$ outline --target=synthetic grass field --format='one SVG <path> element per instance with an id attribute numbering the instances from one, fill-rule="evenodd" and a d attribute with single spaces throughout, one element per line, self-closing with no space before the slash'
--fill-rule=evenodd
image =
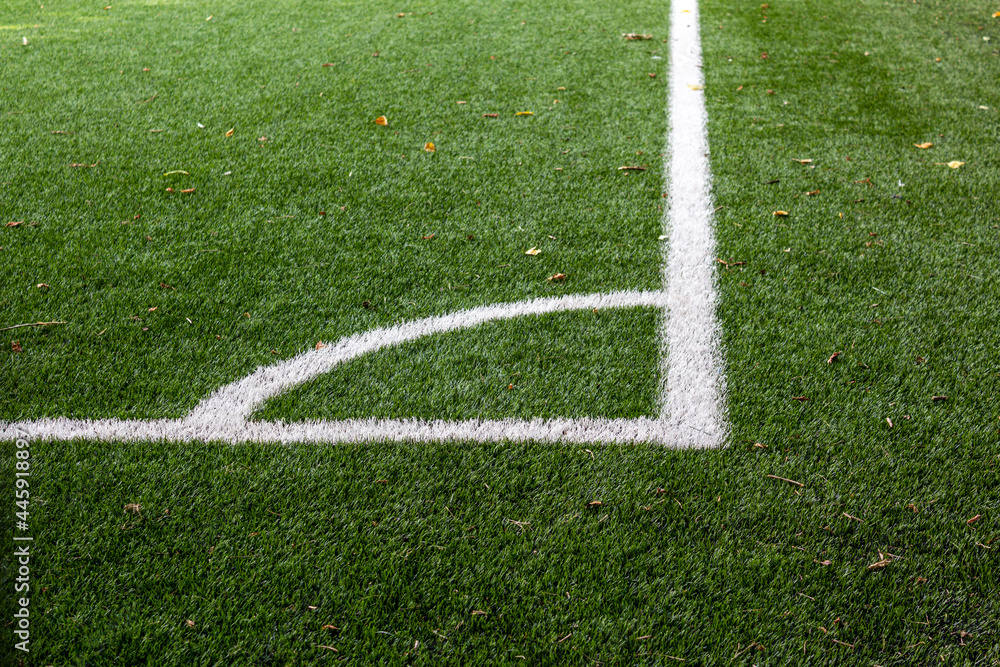
<path id="1" fill-rule="evenodd" d="M 132 441 L 49 441 L 30 438 L 31 654 L 0 654 L 28 665 L 565 664 L 1000 664 L 1000 407 L 1000 269 L 1000 123 L 1000 5 L 962 0 L 744 2 L 701 0 L 700 15 L 715 215 L 718 301 L 729 430 L 724 449 L 677 451 L 658 444 L 592 445 L 504 442 L 310 444 Z M 0 328 L 41 321 L 65 324 L 7 330 L 0 358 L 0 420 L 182 417 L 215 389 L 316 346 L 375 328 L 489 304 L 549 296 L 662 288 L 670 21 L 668 2 L 264 3 L 23 3 L 0 15 L 0 147 Z M 522 318 L 426 338 L 353 360 L 261 406 L 254 419 L 653 417 L 660 401 L 660 310 L 629 307 Z M 5 547 L 2 584 L 10 597 L 17 565 Z M 14 470 L 15 442 L 7 441 L 4 464 Z M 20 507 L 3 502 L 9 526 Z M 13 599 L 1 622 L 12 630 Z"/>

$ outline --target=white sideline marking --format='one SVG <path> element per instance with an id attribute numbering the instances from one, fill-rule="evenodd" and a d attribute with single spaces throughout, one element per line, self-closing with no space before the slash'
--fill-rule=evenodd
<path id="1" fill-rule="evenodd" d="M 696 0 L 671 0 L 671 32 L 668 166 L 666 177 L 669 206 L 664 218 L 665 234 L 669 235 L 669 250 L 664 263 L 664 282 L 668 297 L 663 326 L 663 399 L 661 417 L 675 424 L 683 424 L 704 434 L 700 447 L 721 446 L 726 433 L 724 365 L 715 310 L 717 299 L 714 280 L 715 247 L 712 223 L 714 213 L 710 194 L 711 178 L 708 160 L 707 119 L 704 100 L 698 5 Z"/>
<path id="2" fill-rule="evenodd" d="M 666 178 L 670 196 L 663 227 L 670 238 L 663 271 L 665 291 L 622 291 L 605 294 L 571 295 L 480 307 L 355 334 L 319 350 L 311 350 L 272 366 L 258 368 L 253 374 L 214 391 L 181 420 L 74 420 L 62 418 L 0 424 L 0 440 L 26 436 L 39 439 L 158 440 L 181 441 L 352 442 L 382 440 L 430 441 L 463 440 L 482 441 L 525 440 L 572 442 L 657 442 L 675 448 L 720 446 L 725 439 L 724 376 L 715 313 L 716 297 L 713 274 L 714 245 L 707 146 L 697 2 L 689 0 L 683 5 L 673 0 L 671 22 L 670 129 Z M 573 310 L 640 306 L 664 308 L 661 414 L 658 418 L 620 419 L 583 418 L 480 420 L 457 421 L 406 419 L 360 419 L 295 423 L 246 421 L 267 400 L 316 377 L 353 358 L 428 335 L 470 328 L 492 321 Z"/>

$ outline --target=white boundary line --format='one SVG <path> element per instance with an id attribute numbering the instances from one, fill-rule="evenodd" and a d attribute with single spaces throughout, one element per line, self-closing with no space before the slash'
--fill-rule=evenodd
<path id="1" fill-rule="evenodd" d="M 458 440 L 487 441 L 520 440 L 575 442 L 656 442 L 676 448 L 720 446 L 725 439 L 724 378 L 715 313 L 716 296 L 713 274 L 714 241 L 711 226 L 712 216 L 698 16 L 696 0 L 673 1 L 671 21 L 670 129 L 666 178 L 671 195 L 663 223 L 669 239 L 663 274 L 665 291 L 624 291 L 605 294 L 574 295 L 487 306 L 358 333 L 320 350 L 312 350 L 274 365 L 260 368 L 245 378 L 219 388 L 201 402 L 182 420 L 74 420 L 63 418 L 0 424 L 0 439 L 13 439 L 27 432 L 32 438 L 121 440 L 136 439 L 182 441 L 195 440 L 309 442 L 353 442 L 379 440 L 435 441 Z M 363 419 L 293 423 L 246 421 L 267 400 L 325 373 L 350 359 L 429 335 L 470 328 L 492 321 L 574 310 L 643 306 L 664 308 L 663 334 L 662 401 L 660 418 L 618 419 L 481 420 L 459 421 L 404 419 Z"/>

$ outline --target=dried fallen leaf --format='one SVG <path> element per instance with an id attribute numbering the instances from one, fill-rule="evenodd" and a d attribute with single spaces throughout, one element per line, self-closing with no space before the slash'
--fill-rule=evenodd
<path id="1" fill-rule="evenodd" d="M 888 424 L 890 429 L 893 428 L 893 423 L 891 419 L 891 418 L 886 417 L 886 421 Z"/>
<path id="2" fill-rule="evenodd" d="M 424 150 L 427 152 L 435 152 L 436 150 L 434 143 L 430 142 L 426 142 L 424 146 Z"/>
<path id="3" fill-rule="evenodd" d="M 20 340 L 16 340 L 11 342 L 12 352 L 15 353 L 19 353 L 23 352 L 23 349 L 19 341 Z"/>
<path id="4" fill-rule="evenodd" d="M 832 354 L 831 355 L 827 360 L 826 364 L 833 364 L 833 363 L 842 353 L 841 351 L 837 351 Z"/>
<path id="5" fill-rule="evenodd" d="M 123 511 L 128 512 L 135 514 L 141 514 L 141 505 L 136 503 L 130 503 L 125 505 Z"/>
<path id="6" fill-rule="evenodd" d="M 487 613 L 486 611 L 478 610 L 473 610 L 470 615 L 486 615 Z"/>
<path id="7" fill-rule="evenodd" d="M 26 221 L 22 220 L 20 221 L 11 221 L 6 223 L 4 227 L 16 227 L 22 225 Z"/>
<path id="8" fill-rule="evenodd" d="M 28 41 L 27 37 L 22 37 L 22 44 L 23 46 L 27 46 L 28 45 Z"/>
<path id="9" fill-rule="evenodd" d="M 560 273 L 558 273 L 551 276 L 546 280 L 551 281 L 559 281 L 563 280 L 567 277 L 566 274 Z"/>
<path id="10" fill-rule="evenodd" d="M 693 91 L 697 91 L 705 89 L 703 85 L 689 84 L 688 85 L 687 83 L 687 87 Z"/>
<path id="11" fill-rule="evenodd" d="M 907 508 L 912 510 L 914 514 L 919 512 L 919 511 L 916 505 L 912 503 L 911 503 L 907 505 Z"/>
<path id="12" fill-rule="evenodd" d="M 973 517 L 969 519 L 966 523 L 970 525 L 980 520 L 982 516 L 978 514 Z"/>
<path id="13" fill-rule="evenodd" d="M 40 283 L 36 285 L 37 290 L 38 289 L 47 289 L 51 287 L 48 284 L 44 283 Z"/>
<path id="14" fill-rule="evenodd" d="M 338 631 L 341 629 L 331 624 L 328 624 L 326 625 L 321 626 L 321 629 L 333 631 Z"/>
<path id="15" fill-rule="evenodd" d="M 162 175 L 167 176 L 174 175 L 176 174 L 189 175 L 189 172 L 181 170 L 175 170 L 173 171 L 166 172 Z"/>
<path id="16" fill-rule="evenodd" d="M 234 134 L 234 128 L 232 128 L 224 134 L 227 137 L 232 137 Z"/>
<path id="17" fill-rule="evenodd" d="M 871 564 L 866 568 L 869 570 L 880 569 L 885 567 L 892 562 L 890 559 L 883 558 L 883 559 Z"/>
<path id="18" fill-rule="evenodd" d="M 932 396 L 931 400 L 934 402 L 940 402 L 948 400 L 948 396 L 939 395 L 937 396 Z"/>
<path id="19" fill-rule="evenodd" d="M 633 41 L 648 40 L 653 39 L 653 35 L 636 33 L 625 33 L 622 35 L 626 41 Z"/>
<path id="20" fill-rule="evenodd" d="M 429 240 L 435 238 L 435 234 L 432 234 L 428 235 L 422 236 L 422 239 L 425 240 Z"/>
<path id="21" fill-rule="evenodd" d="M 644 166 L 622 166 L 617 169 L 620 171 L 644 171 L 648 168 Z"/>
<path id="22" fill-rule="evenodd" d="M 491 118 L 498 118 L 500 114 L 496 113 L 485 113 L 481 115 L 484 117 Z"/>
<path id="23" fill-rule="evenodd" d="M 784 217 L 789 215 L 788 211 L 778 210 L 773 212 L 773 215 L 777 217 Z"/>
<path id="24" fill-rule="evenodd" d="M 166 188 L 166 192 L 168 193 L 172 193 L 174 192 L 173 188 Z"/>
<path id="25" fill-rule="evenodd" d="M 603 501 L 594 501 L 587 503 L 586 507 L 598 507 L 603 505 Z"/>
<path id="26" fill-rule="evenodd" d="M 935 144 L 928 142 L 926 143 L 914 144 L 914 146 L 920 149 L 928 149 L 930 148 Z"/>
<path id="27" fill-rule="evenodd" d="M 534 116 L 533 112 L 529 111 L 521 111 L 515 113 L 515 116 Z"/>
<path id="28" fill-rule="evenodd" d="M 814 562 L 824 566 L 828 566 L 832 564 L 832 561 L 828 560 L 820 561 L 814 559 Z"/>
<path id="29" fill-rule="evenodd" d="M 187 189 L 183 189 L 179 192 L 186 194 L 195 192 L 195 188 L 189 188 Z"/>
<path id="30" fill-rule="evenodd" d="M 804 396 L 799 396 L 798 397 L 794 397 L 791 399 L 802 402 L 811 400 L 808 397 Z"/>
<path id="31" fill-rule="evenodd" d="M 386 126 L 388 125 L 387 118 L 384 116 L 380 116 L 374 120 L 374 123 L 381 126 Z"/>
<path id="32" fill-rule="evenodd" d="M 195 625 L 194 621 L 189 619 L 187 620 L 186 621 L 186 625 L 189 627 L 194 627 Z"/>
<path id="33" fill-rule="evenodd" d="M 956 169 L 966 164 L 963 162 L 959 161 L 955 160 L 957 161 L 952 161 L 946 164 L 951 168 Z"/>
<path id="34" fill-rule="evenodd" d="M 318 341 L 315 346 L 315 349 L 318 350 L 326 348 L 328 346 L 322 341 Z"/>
<path id="35" fill-rule="evenodd" d="M 818 190 L 813 190 L 815 191 L 810 191 L 805 193 L 804 192 L 805 196 L 812 196 L 817 195 L 821 192 Z"/>
<path id="36" fill-rule="evenodd" d="M 1000 18 L 1000 11 L 998 11 L 993 14 L 992 15 L 993 18 Z"/>
<path id="37" fill-rule="evenodd" d="M 534 256 L 539 254 L 541 251 L 537 247 L 533 247 L 524 252 L 526 255 L 530 255 Z"/>
<path id="38" fill-rule="evenodd" d="M 811 159 L 800 159 L 792 158 L 792 160 L 801 164 L 808 164 L 813 162 L 813 160 Z"/>

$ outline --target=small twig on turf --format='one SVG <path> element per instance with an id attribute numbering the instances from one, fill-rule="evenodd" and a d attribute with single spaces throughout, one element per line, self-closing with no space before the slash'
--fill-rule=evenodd
<path id="1" fill-rule="evenodd" d="M 848 647 L 853 650 L 854 649 L 854 645 L 832 638 L 831 639 L 832 642 Z"/>
<path id="2" fill-rule="evenodd" d="M 804 487 L 804 484 L 793 480 L 773 475 L 768 474 L 767 477 L 773 479 L 789 483 L 800 487 Z"/>
<path id="3" fill-rule="evenodd" d="M 48 326 L 66 324 L 66 321 L 55 321 L 53 322 L 46 322 L 28 323 L 20 324 L 2 328 L 0 328 L 0 331 L 5 331 L 24 327 L 43 326 Z"/>

